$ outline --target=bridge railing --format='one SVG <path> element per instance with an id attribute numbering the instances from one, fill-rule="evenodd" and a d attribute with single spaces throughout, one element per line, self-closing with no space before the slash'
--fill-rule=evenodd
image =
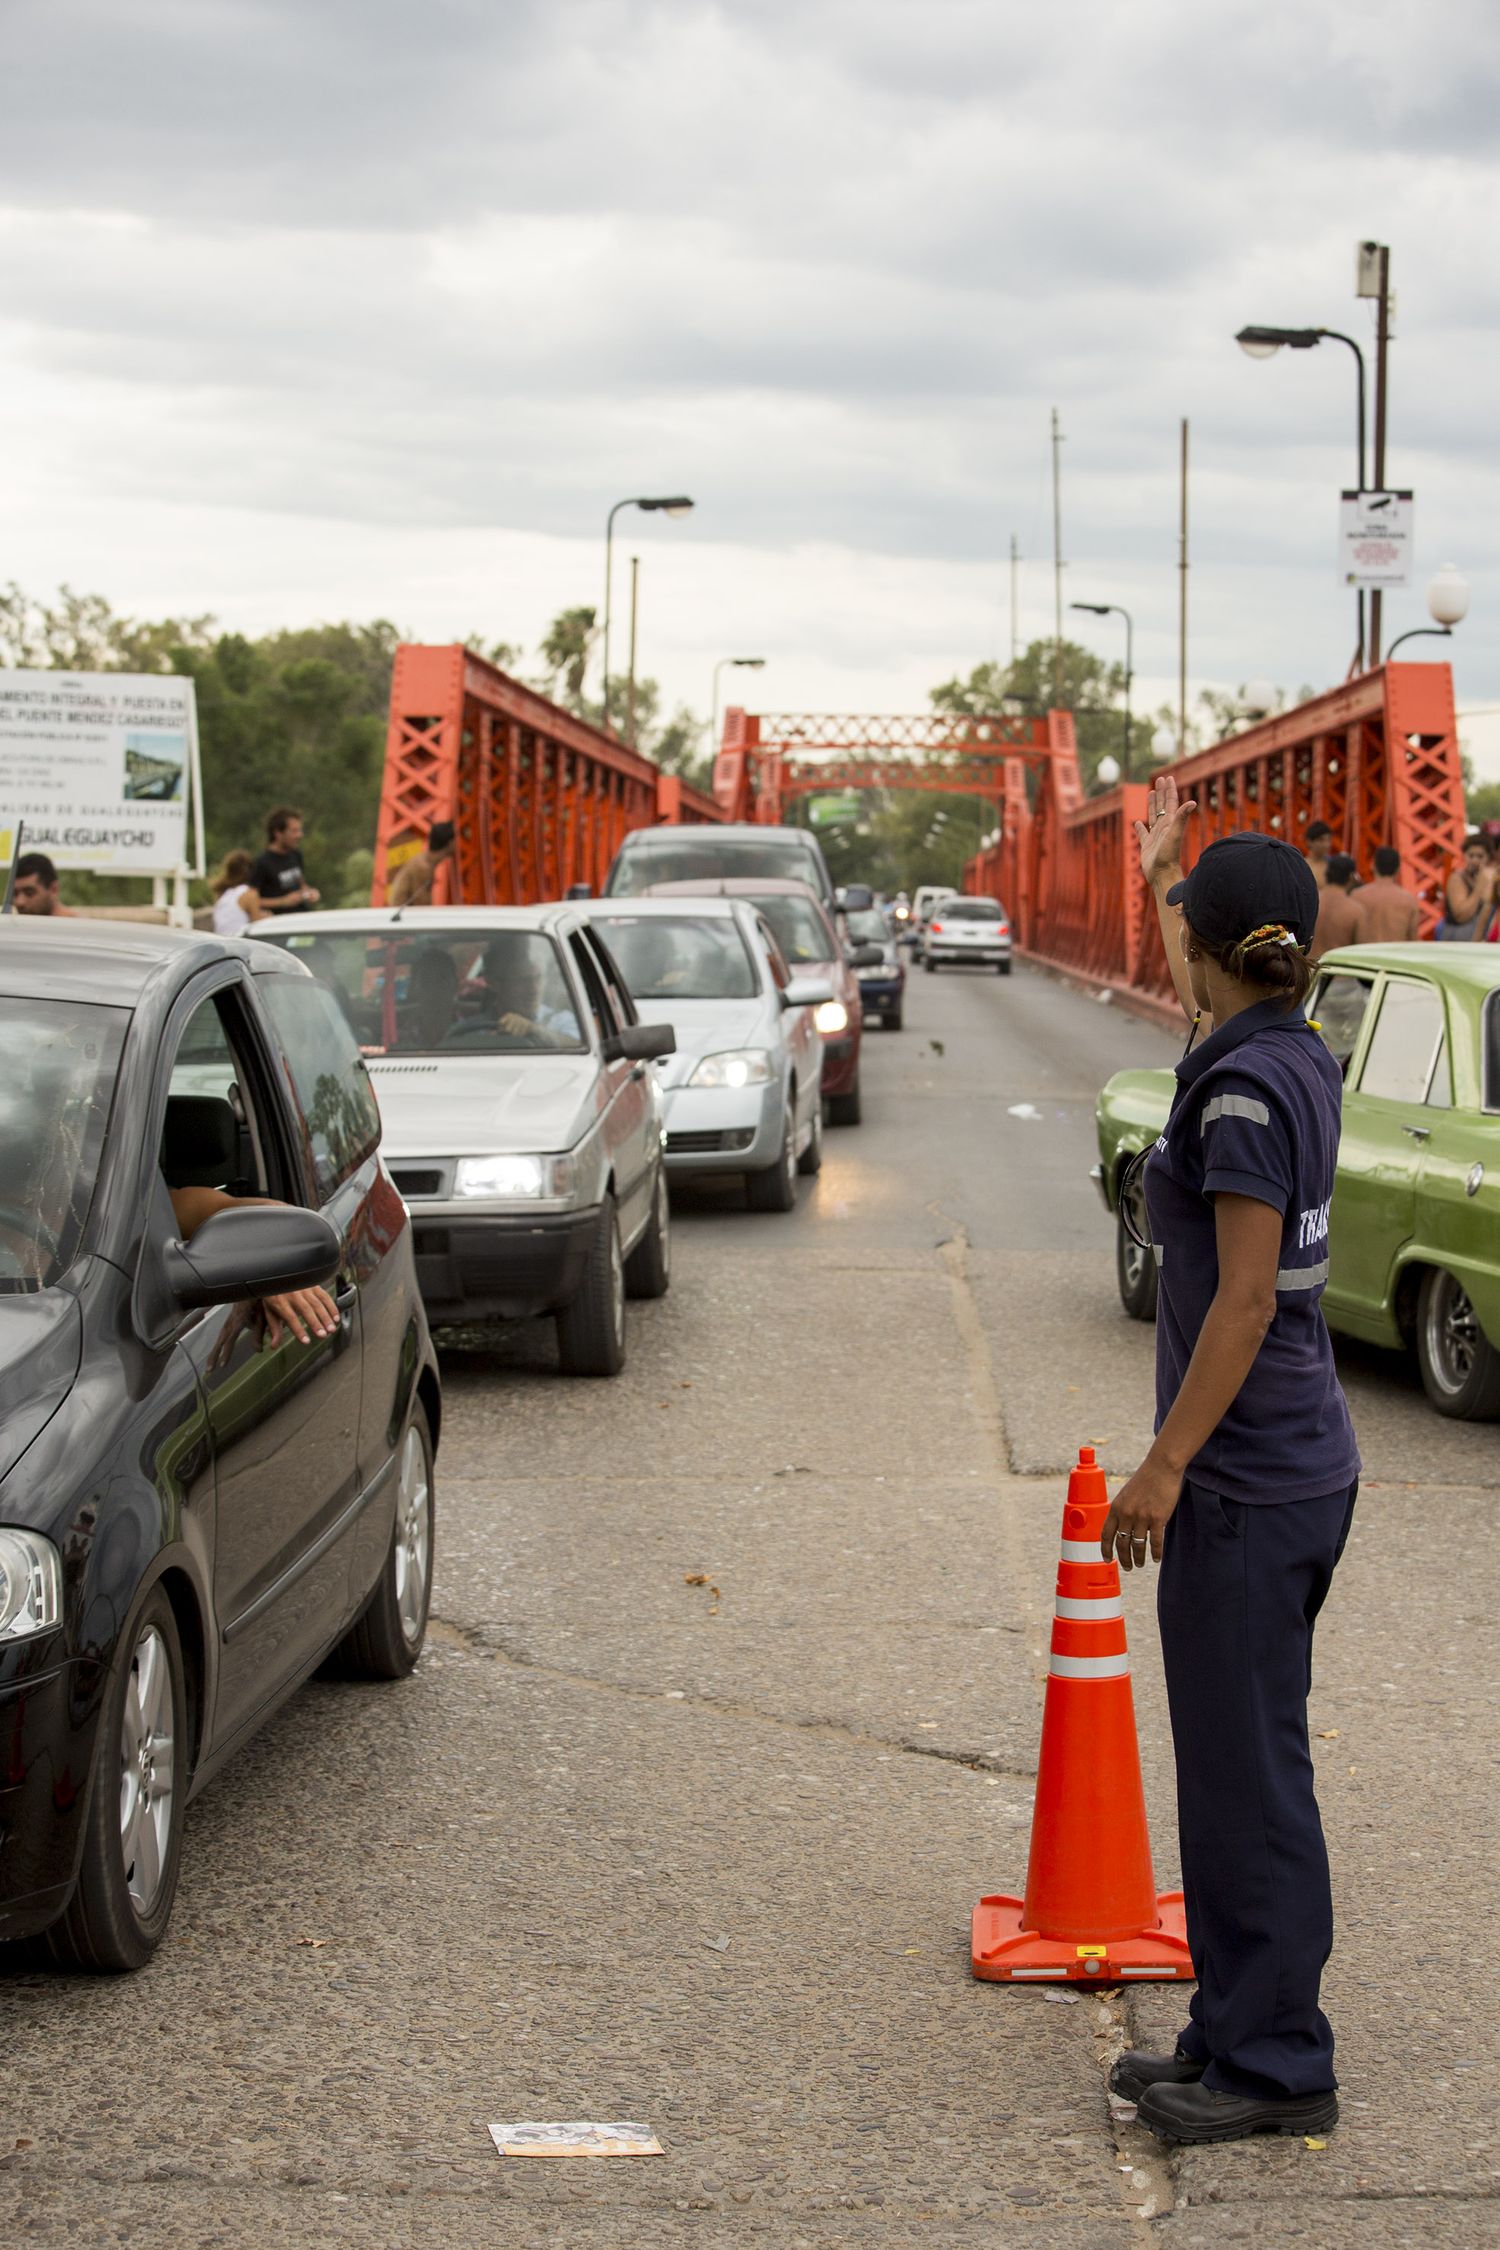
<path id="1" fill-rule="evenodd" d="M 388 878 L 405 858 L 422 847 L 434 822 L 453 821 L 456 855 L 439 877 L 439 901 L 469 904 L 516 904 L 560 897 L 577 881 L 599 888 L 626 832 L 662 822 L 716 821 L 724 817 L 713 799 L 552 702 L 464 647 L 401 644 L 396 652 L 371 901 L 384 903 Z"/>
<path id="2" fill-rule="evenodd" d="M 1187 834 L 1186 864 L 1211 841 L 1243 829 L 1260 829 L 1301 847 L 1310 822 L 1326 820 L 1336 849 L 1349 852 L 1366 879 L 1378 845 L 1397 848 L 1404 882 L 1422 899 L 1424 935 L 1439 919 L 1443 882 L 1463 839 L 1464 806 L 1450 667 L 1440 663 L 1383 667 L 1165 768 L 1200 809 Z M 1065 769 L 1044 768 L 1032 803 L 1019 764 L 1009 778 L 1000 841 L 965 867 L 965 887 L 998 895 L 1008 904 L 1020 945 L 1043 961 L 1176 1014 L 1150 894 L 1140 876 L 1134 822 L 1145 817 L 1150 786 L 1136 781 L 1070 804 Z"/>

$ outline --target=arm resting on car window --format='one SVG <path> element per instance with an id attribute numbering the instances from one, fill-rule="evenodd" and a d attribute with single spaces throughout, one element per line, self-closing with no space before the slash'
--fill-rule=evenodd
<path id="1" fill-rule="evenodd" d="M 303 1344 L 334 1334 L 339 1326 L 339 1314 L 330 1294 L 319 1286 L 258 1299 L 264 1315 L 267 1341 L 274 1349 L 287 1329 Z M 218 1211 L 274 1202 L 278 1199 L 238 1197 L 205 1186 L 169 1190 L 176 1221 L 183 1240 L 188 1242 L 204 1221 Z"/>

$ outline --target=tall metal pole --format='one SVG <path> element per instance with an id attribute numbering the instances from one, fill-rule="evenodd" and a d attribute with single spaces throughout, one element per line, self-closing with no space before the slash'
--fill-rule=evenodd
<path id="1" fill-rule="evenodd" d="M 1054 679 L 1054 706 L 1060 709 L 1063 705 L 1063 689 L 1062 576 L 1063 572 L 1060 501 L 1060 449 L 1062 441 L 1058 411 L 1055 407 L 1051 410 L 1051 426 L 1055 592 Z"/>
<path id="2" fill-rule="evenodd" d="M 1129 611 L 1122 609 L 1118 612 L 1124 617 L 1126 628 L 1126 660 L 1124 729 L 1122 767 L 1122 780 L 1129 781 L 1131 777 L 1133 661 L 1133 620 Z"/>
<path id="3" fill-rule="evenodd" d="M 1379 282 L 1372 474 L 1374 490 L 1383 491 L 1386 487 L 1387 370 L 1390 321 L 1389 248 L 1382 245 L 1379 251 Z M 1382 662 L 1382 592 L 1372 588 L 1370 596 L 1370 622 L 1367 660 L 1372 667 Z"/>
<path id="4" fill-rule="evenodd" d="M 601 723 L 605 731 L 609 731 L 609 672 L 612 588 L 612 536 L 615 517 L 621 509 L 636 504 L 630 498 L 614 504 L 608 512 L 606 530 L 606 566 L 603 620 L 603 681 Z"/>
<path id="5" fill-rule="evenodd" d="M 636 699 L 636 666 L 639 558 L 633 555 L 630 559 L 631 582 L 627 703 L 627 739 L 632 750 L 637 746 Z"/>
<path id="6" fill-rule="evenodd" d="M 1017 535 L 1013 532 L 1010 539 L 1010 666 L 1013 671 L 1018 659 L 1018 574 L 1019 552 Z"/>
<path id="7" fill-rule="evenodd" d="M 1185 756 L 1187 748 L 1187 664 L 1189 539 L 1188 486 L 1189 456 L 1189 420 L 1184 416 L 1181 422 L 1180 446 L 1179 590 L 1178 755 Z"/>

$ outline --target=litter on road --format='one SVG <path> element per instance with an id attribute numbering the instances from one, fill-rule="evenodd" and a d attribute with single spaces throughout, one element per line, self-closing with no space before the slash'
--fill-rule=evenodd
<path id="1" fill-rule="evenodd" d="M 552 2122 L 492 2122 L 488 2129 L 499 2154 L 516 2157 L 578 2157 L 585 2158 L 664 2155 L 664 2151 L 649 2126 L 636 2122 Z"/>

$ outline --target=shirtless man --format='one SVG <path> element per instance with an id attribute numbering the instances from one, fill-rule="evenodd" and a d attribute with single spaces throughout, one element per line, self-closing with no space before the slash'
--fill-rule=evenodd
<path id="1" fill-rule="evenodd" d="M 1351 894 L 1356 874 L 1355 860 L 1348 854 L 1332 854 L 1327 861 L 1326 878 L 1321 890 L 1316 927 L 1309 953 L 1314 962 L 1332 948 L 1359 942 L 1363 934 L 1360 905 Z"/>
<path id="2" fill-rule="evenodd" d="M 1320 890 L 1325 887 L 1328 876 L 1328 865 L 1333 849 L 1333 831 L 1326 821 L 1317 820 L 1309 824 L 1304 837 L 1304 855 Z"/>
<path id="3" fill-rule="evenodd" d="M 1401 865 L 1399 852 L 1389 846 L 1381 846 L 1374 852 L 1375 879 L 1361 888 L 1356 901 L 1360 924 L 1356 943 L 1409 942 L 1419 936 L 1421 909 L 1417 897 L 1397 880 Z"/>

